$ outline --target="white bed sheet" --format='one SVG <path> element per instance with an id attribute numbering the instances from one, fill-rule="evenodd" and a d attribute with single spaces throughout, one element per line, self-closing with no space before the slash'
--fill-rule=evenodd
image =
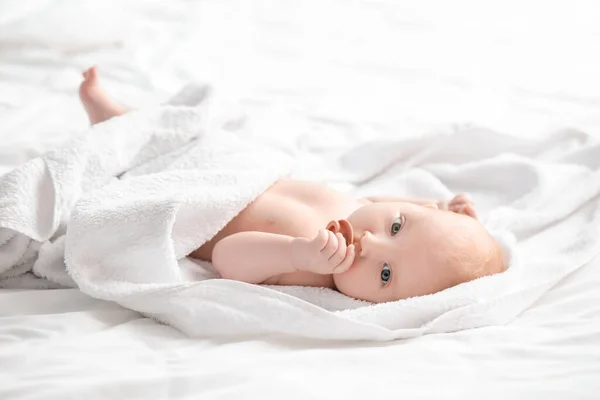
<path id="1" fill-rule="evenodd" d="M 190 79 L 212 82 L 221 97 L 252 112 L 291 111 L 297 118 L 310 122 L 311 129 L 293 138 L 282 131 L 279 138 L 318 157 L 322 150 L 380 137 L 415 135 L 437 126 L 470 121 L 507 133 L 534 136 L 565 125 L 596 135 L 600 132 L 600 45 L 598 41 L 600 12 L 593 1 L 509 1 L 493 3 L 476 1 L 316 0 L 299 2 L 267 1 L 190 1 L 182 2 L 3 0 L 0 6 L 0 174 L 66 139 L 87 123 L 76 96 L 80 70 L 97 63 L 108 91 L 133 108 L 162 102 Z M 91 299 L 74 290 L 32 291 L 0 291 L 0 398 L 144 398 L 440 398 L 597 398 L 600 381 L 600 260 L 594 261 L 558 286 L 510 325 L 382 344 L 321 342 L 284 338 L 244 338 L 235 341 L 187 339 L 173 329 L 112 304 Z"/>

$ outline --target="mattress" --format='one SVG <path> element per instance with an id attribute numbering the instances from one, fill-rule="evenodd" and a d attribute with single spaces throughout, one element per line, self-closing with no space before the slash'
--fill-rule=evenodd
<path id="1" fill-rule="evenodd" d="M 600 47 L 598 43 L 600 8 L 592 1 L 515 1 L 495 2 L 426 0 L 417 3 L 403 0 L 217 1 L 31 1 L 0 1 L 0 174 L 80 133 L 88 122 L 76 96 L 81 70 L 97 63 L 106 89 L 128 107 L 139 108 L 163 102 L 189 81 L 208 82 L 220 97 L 246 113 L 291 114 L 310 128 L 300 132 L 270 132 L 273 137 L 318 158 L 327 151 L 381 138 L 414 136 L 447 125 L 469 123 L 520 136 L 540 137 L 565 126 L 596 136 L 600 135 Z M 597 258 L 559 284 L 510 324 L 385 343 L 320 341 L 280 336 L 190 339 L 178 331 L 109 302 L 92 299 L 75 290 L 0 290 L 0 398 L 34 399 L 95 398 L 411 398 L 560 398 L 596 399 L 600 386 L 600 262 Z"/>

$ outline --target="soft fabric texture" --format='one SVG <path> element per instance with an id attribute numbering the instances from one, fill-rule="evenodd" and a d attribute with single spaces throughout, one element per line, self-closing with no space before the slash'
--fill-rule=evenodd
<path id="1" fill-rule="evenodd" d="M 326 154 L 319 163 L 283 152 L 278 145 L 244 139 L 244 125 L 239 126 L 237 136 L 223 129 L 224 121 L 207 116 L 205 108 L 169 105 L 123 115 L 89 129 L 64 146 L 29 162 L 0 179 L 0 285 L 36 287 L 77 286 L 88 295 L 115 302 L 169 324 L 192 336 L 287 334 L 326 339 L 389 340 L 507 323 L 541 297 L 547 290 L 600 252 L 597 196 L 600 192 L 600 175 L 597 170 L 600 148 L 578 131 L 563 131 L 542 142 L 530 142 L 474 127 L 464 127 L 412 139 L 366 143 L 338 155 Z M 185 256 L 208 240 L 249 203 L 280 178 L 289 174 L 294 177 L 319 180 L 357 195 L 407 195 L 446 198 L 457 192 L 472 192 L 487 227 L 502 242 L 510 268 L 504 273 L 479 279 L 433 295 L 376 305 L 354 300 L 326 288 L 270 287 L 218 279 L 209 263 L 191 260 Z M 199 87 L 186 89 L 177 104 L 186 104 L 185 98 L 204 98 Z M 367 181 L 358 192 L 352 185 Z"/>

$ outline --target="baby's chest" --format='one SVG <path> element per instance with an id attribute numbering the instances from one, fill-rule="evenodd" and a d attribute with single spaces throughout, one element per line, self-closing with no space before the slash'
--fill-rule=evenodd
<path id="1" fill-rule="evenodd" d="M 257 231 L 299 237 L 313 238 L 321 228 L 325 228 L 331 220 L 344 218 L 356 208 L 356 201 L 340 193 L 332 191 L 317 184 L 308 182 L 288 181 L 280 181 L 252 202 L 223 228 L 215 237 L 205 244 L 192 255 L 198 258 L 208 260 L 212 258 L 212 250 L 217 242 L 226 237 L 240 232 L 251 231 Z"/>
<path id="2" fill-rule="evenodd" d="M 316 205 L 293 196 L 274 193 L 266 193 L 251 204 L 231 223 L 232 230 L 236 232 L 245 231 L 258 231 L 286 235 L 296 237 L 313 237 L 321 227 L 325 227 L 327 218 L 326 213 L 322 205 Z"/>
<path id="3" fill-rule="evenodd" d="M 287 180 L 279 182 L 261 196 L 245 210 L 243 217 L 253 230 L 289 235 L 288 236 L 313 238 L 319 229 L 325 228 L 330 221 L 345 218 L 359 206 L 357 200 L 349 196 L 316 183 L 302 181 Z"/>

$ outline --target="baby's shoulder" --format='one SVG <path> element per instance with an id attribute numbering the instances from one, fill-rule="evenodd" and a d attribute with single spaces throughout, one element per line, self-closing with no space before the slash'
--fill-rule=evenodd
<path id="1" fill-rule="evenodd" d="M 329 205 L 339 205 L 339 204 L 356 202 L 355 198 L 347 194 L 317 182 L 306 181 L 290 179 L 282 179 L 273 185 L 266 193 L 271 194 L 285 198 L 294 200 L 310 206 L 318 208 Z"/>

